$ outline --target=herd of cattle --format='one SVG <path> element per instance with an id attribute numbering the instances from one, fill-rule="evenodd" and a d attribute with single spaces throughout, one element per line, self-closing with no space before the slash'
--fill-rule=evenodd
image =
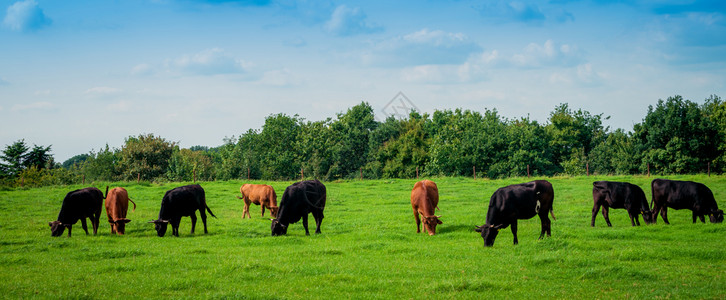
<path id="1" fill-rule="evenodd" d="M 655 223 L 659 214 L 668 225 L 667 209 L 691 209 L 694 224 L 698 218 L 704 223 L 707 214 L 713 224 L 723 222 L 723 210 L 719 210 L 711 189 L 703 184 L 695 182 L 656 179 L 651 182 L 652 196 L 652 211 L 643 191 L 639 186 L 625 182 L 598 181 L 593 183 L 593 202 L 591 226 L 595 226 L 595 218 L 601 207 L 603 216 L 608 226 L 612 226 L 609 219 L 609 208 L 622 208 L 628 212 L 632 226 L 640 225 L 639 218 L 641 213 L 646 224 Z M 551 236 L 551 223 L 548 214 L 556 220 L 553 211 L 554 190 L 551 183 L 545 180 L 535 181 L 503 187 L 496 190 L 491 197 L 485 224 L 476 227 L 476 231 L 481 233 L 485 246 L 492 246 L 499 231 L 511 225 L 515 245 L 517 242 L 517 220 L 528 219 L 538 215 L 541 221 L 540 240 L 545 234 Z M 323 212 L 326 204 L 326 188 L 319 180 L 308 180 L 295 183 L 287 187 L 278 206 L 275 191 L 271 186 L 259 184 L 243 184 L 240 189 L 244 203 L 243 217 L 250 217 L 249 206 L 253 203 L 262 207 L 262 217 L 267 207 L 272 217 L 271 236 L 286 235 L 288 226 L 301 220 L 307 236 L 309 235 L 308 216 L 311 212 L 316 223 L 316 233 L 321 233 L 320 227 L 324 216 Z M 69 192 L 65 197 L 57 220 L 49 223 L 53 236 L 61 236 L 66 228 L 70 237 L 72 226 L 80 220 L 84 231 L 88 234 L 86 218 L 91 219 L 93 234 L 97 234 L 102 207 L 104 200 L 111 232 L 121 235 L 125 234 L 125 224 L 131 221 L 126 218 L 129 200 L 136 207 L 124 188 L 116 187 L 110 191 L 106 187 L 106 196 L 94 186 Z M 195 231 L 197 209 L 201 217 L 205 233 L 207 233 L 206 212 L 216 218 L 206 203 L 204 188 L 197 184 L 178 187 L 170 190 L 163 195 L 158 219 L 148 222 L 154 224 L 158 236 L 164 237 L 168 224 L 172 224 L 172 235 L 179 236 L 179 226 L 182 216 L 191 217 L 191 234 Z M 421 220 L 428 235 L 435 235 L 437 225 L 442 224 L 435 212 L 438 207 L 439 198 L 437 185 L 428 179 L 415 183 L 411 193 L 411 203 L 417 228 L 417 234 L 421 232 Z"/>

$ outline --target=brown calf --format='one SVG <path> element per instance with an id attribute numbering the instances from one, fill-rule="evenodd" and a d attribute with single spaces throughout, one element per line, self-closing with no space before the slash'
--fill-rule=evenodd
<path id="1" fill-rule="evenodd" d="M 128 196 L 127 192 L 124 188 L 116 187 L 108 192 L 105 201 L 105 206 L 109 222 L 111 226 L 111 233 L 121 235 L 125 234 L 125 224 L 132 221 L 126 218 L 128 207 L 128 202 L 131 201 L 134 206 L 133 210 L 135 211 L 136 205 Z"/>
<path id="2" fill-rule="evenodd" d="M 251 218 L 249 211 L 249 207 L 251 203 L 262 206 L 262 216 L 264 216 L 265 208 L 268 208 L 273 218 L 277 216 L 278 207 L 276 200 L 276 194 L 273 187 L 269 185 L 259 184 L 243 184 L 240 188 L 240 190 L 242 197 L 237 196 L 238 199 L 243 199 L 244 203 L 243 214 L 242 218 L 248 217 Z"/>
<path id="3" fill-rule="evenodd" d="M 437 207 L 439 198 L 437 185 L 433 181 L 427 180 L 423 180 L 416 183 L 411 193 L 411 203 L 417 227 L 417 233 L 421 233 L 420 226 L 421 221 L 419 217 L 419 213 L 422 216 L 425 230 L 427 231 L 429 235 L 434 235 L 437 225 L 443 223 L 438 219 L 441 216 L 434 216 L 434 210 L 439 208 Z"/>

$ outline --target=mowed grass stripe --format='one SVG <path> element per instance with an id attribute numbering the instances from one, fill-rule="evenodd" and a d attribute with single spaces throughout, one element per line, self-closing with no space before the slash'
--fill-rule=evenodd
<path id="1" fill-rule="evenodd" d="M 540 223 L 538 218 L 519 221 L 519 245 L 513 246 L 509 227 L 499 234 L 494 247 L 484 249 L 482 239 L 472 228 L 484 223 L 489 198 L 497 188 L 534 179 L 520 178 L 497 180 L 462 178 L 433 178 L 440 190 L 439 214 L 444 223 L 438 226 L 436 235 L 417 234 L 410 202 L 410 192 L 416 180 L 375 180 L 326 182 L 328 198 L 321 235 L 305 236 L 301 223 L 292 224 L 286 237 L 270 237 L 269 211 L 261 218 L 259 206 L 251 206 L 252 219 L 241 219 L 243 202 L 236 198 L 242 181 L 203 182 L 209 206 L 218 218 L 208 217 L 209 234 L 203 234 L 201 219 L 197 223 L 196 234 L 190 235 L 190 218 L 182 218 L 179 237 L 157 237 L 149 220 L 156 219 L 163 192 L 186 183 L 151 184 L 111 183 L 107 185 L 125 187 L 138 207 L 127 215 L 131 219 L 125 236 L 112 236 L 104 214 L 98 236 L 86 236 L 79 223 L 74 226 L 73 237 L 51 238 L 47 223 L 55 219 L 65 193 L 83 186 L 64 186 L 0 191 L 0 292 L 3 298 L 37 297 L 46 298 L 252 298 L 256 299 L 345 298 L 514 298 L 537 297 L 560 298 L 623 298 L 627 297 L 726 298 L 726 224 L 692 224 L 690 210 L 669 210 L 670 226 L 660 219 L 657 225 L 632 227 L 625 210 L 611 210 L 612 229 L 607 227 L 601 214 L 597 216 L 595 228 L 590 227 L 592 203 L 592 182 L 599 180 L 626 181 L 639 185 L 650 199 L 650 181 L 656 177 L 634 176 L 549 177 L 555 191 L 552 237 L 539 240 Z M 668 176 L 668 179 L 701 181 L 711 188 L 721 208 L 726 207 L 726 176 Z M 293 182 L 251 181 L 273 185 L 280 200 L 284 189 Z M 105 191 L 106 182 L 94 185 Z"/>

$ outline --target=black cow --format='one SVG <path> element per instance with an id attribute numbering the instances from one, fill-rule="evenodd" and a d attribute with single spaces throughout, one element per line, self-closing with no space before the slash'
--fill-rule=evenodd
<path id="1" fill-rule="evenodd" d="M 191 233 L 194 233 L 197 217 L 196 219 L 195 211 L 199 210 L 200 215 L 204 226 L 204 234 L 208 233 L 206 221 L 206 217 L 205 208 L 211 216 L 216 217 L 206 203 L 204 188 L 197 184 L 178 187 L 166 192 L 162 200 L 159 216 L 159 220 L 153 220 L 148 223 L 155 223 L 155 228 L 159 237 L 163 237 L 166 232 L 168 223 L 171 223 L 174 236 L 179 236 L 179 227 L 182 216 L 189 216 L 192 222 Z"/>
<path id="2" fill-rule="evenodd" d="M 551 183 L 545 180 L 537 180 L 531 182 L 503 187 L 494 192 L 490 200 L 485 224 L 481 226 L 477 226 L 476 231 L 480 232 L 486 246 L 493 246 L 496 237 L 501 229 L 511 225 L 511 229 L 514 237 L 514 245 L 518 244 L 517 233 L 517 219 L 529 219 L 539 214 L 541 222 L 541 232 L 539 239 L 543 237 L 545 233 L 551 237 L 551 222 L 548 217 L 548 211 L 556 221 L 556 219 L 552 211 L 553 206 L 554 192 Z"/>
<path id="3" fill-rule="evenodd" d="M 603 216 L 608 226 L 612 227 L 609 217 L 609 208 L 614 208 L 618 209 L 623 208 L 628 212 L 632 226 L 640 225 L 638 216 L 642 213 L 644 222 L 647 224 L 653 223 L 652 216 L 645 194 L 639 186 L 625 182 L 593 181 L 593 195 L 594 205 L 592 211 L 591 227 L 594 227 L 596 216 L 601 206 Z"/>
<path id="4" fill-rule="evenodd" d="M 693 223 L 696 223 L 697 217 L 705 224 L 704 216 L 709 214 L 710 222 L 715 223 L 723 222 L 724 216 L 723 210 L 719 210 L 713 194 L 708 187 L 701 183 L 689 181 L 680 181 L 661 179 L 654 179 L 651 184 L 652 191 L 653 211 L 653 222 L 657 222 L 657 218 L 659 211 L 666 224 L 670 224 L 667 218 L 667 208 L 680 209 L 688 209 L 692 210 L 692 217 Z"/>
<path id="5" fill-rule="evenodd" d="M 272 219 L 271 230 L 273 236 L 286 234 L 289 224 L 298 222 L 302 218 L 304 228 L 307 236 L 309 235 L 308 224 L 308 214 L 312 212 L 317 227 L 315 233 L 317 234 L 321 233 L 320 226 L 324 217 L 323 213 L 326 201 L 326 188 L 319 180 L 309 180 L 295 183 L 286 188 L 282 197 L 276 219 Z"/>
<path id="6" fill-rule="evenodd" d="M 66 228 L 68 228 L 68 236 L 71 237 L 72 226 L 80 219 L 83 228 L 87 235 L 89 234 L 87 227 L 86 218 L 90 219 L 92 226 L 94 235 L 97 234 L 104 196 L 100 190 L 94 187 L 90 187 L 69 192 L 64 199 L 57 220 L 49 223 L 51 228 L 52 236 L 61 236 Z"/>

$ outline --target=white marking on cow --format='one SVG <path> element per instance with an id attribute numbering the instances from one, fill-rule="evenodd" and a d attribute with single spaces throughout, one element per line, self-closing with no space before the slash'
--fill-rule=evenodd
<path id="1" fill-rule="evenodd" d="M 539 213 L 540 207 L 541 205 L 539 200 L 537 200 L 535 210 L 536 213 Z"/>

